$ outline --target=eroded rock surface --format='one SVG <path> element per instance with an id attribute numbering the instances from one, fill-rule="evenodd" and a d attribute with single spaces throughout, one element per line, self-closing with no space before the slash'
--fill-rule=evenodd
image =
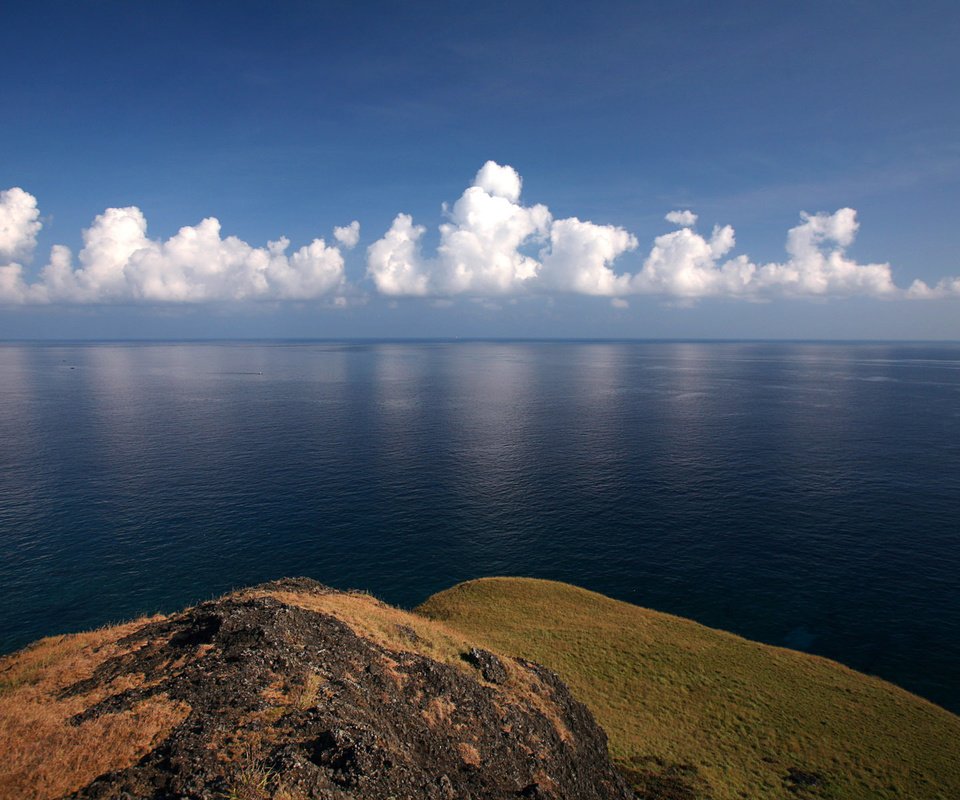
<path id="1" fill-rule="evenodd" d="M 494 798 L 564 798 L 583 800 L 633 797 L 607 756 L 605 734 L 553 673 L 533 663 L 468 649 L 454 662 L 435 659 L 416 632 L 398 631 L 403 648 L 361 634 L 338 617 L 279 600 L 272 593 L 324 596 L 335 591 L 301 578 L 266 585 L 257 590 L 209 602 L 142 628 L 121 642 L 130 649 L 102 663 L 91 678 L 68 687 L 63 694 L 88 692 L 93 685 L 123 685 L 122 676 L 136 676 L 135 688 L 113 694 L 77 716 L 75 722 L 121 711 L 160 693 L 189 706 L 191 712 L 161 743 L 131 767 L 102 776 L 70 796 L 79 798 L 217 798 L 297 800 L 301 798 L 435 798 L 439 800 Z"/>

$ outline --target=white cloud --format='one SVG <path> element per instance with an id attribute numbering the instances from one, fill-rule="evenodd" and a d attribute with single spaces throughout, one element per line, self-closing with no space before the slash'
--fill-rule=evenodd
<path id="1" fill-rule="evenodd" d="M 535 278 L 540 265 L 534 258 L 521 252 L 520 247 L 533 241 L 542 241 L 547 235 L 551 221 L 548 209 L 540 204 L 527 209 L 511 198 L 519 196 L 520 178 L 509 166 L 494 173 L 489 162 L 478 174 L 474 185 L 466 190 L 450 211 L 450 222 L 440 225 L 439 266 L 439 285 L 443 293 L 463 293 L 489 295 L 515 292 L 526 282 Z M 515 181 L 503 174 L 506 169 L 514 175 Z"/>
<path id="2" fill-rule="evenodd" d="M 16 263 L 9 264 L 0 266 L 0 304 L 19 304 L 27 302 L 27 287 L 23 280 L 23 270 L 21 265 Z"/>
<path id="3" fill-rule="evenodd" d="M 478 187 L 491 196 L 504 198 L 512 203 L 517 203 L 521 194 L 522 180 L 519 175 L 512 167 L 500 165 L 491 160 L 486 162 L 476 175 L 474 186 Z"/>
<path id="4" fill-rule="evenodd" d="M 414 226 L 410 215 L 400 214 L 394 219 L 391 227 L 384 237 L 368 247 L 368 266 L 367 271 L 381 293 L 395 296 L 400 295 L 423 296 L 431 293 L 429 272 L 420 254 L 419 241 L 426 230 L 423 226 Z"/>
<path id="5" fill-rule="evenodd" d="M 943 279 L 932 287 L 921 280 L 915 280 L 911 285 L 907 291 L 907 297 L 911 299 L 938 299 L 950 297 L 960 297 L 960 277 L 952 277 Z"/>
<path id="6" fill-rule="evenodd" d="M 715 227 L 709 239 L 686 228 L 658 237 L 641 271 L 631 281 L 632 290 L 642 293 L 653 293 L 689 299 L 712 296 L 740 297 L 762 299 L 777 296 L 846 296 L 850 295 L 893 296 L 898 293 L 888 264 L 859 264 L 845 256 L 845 248 L 854 241 L 858 226 L 854 209 L 844 208 L 832 214 L 801 214 L 801 224 L 788 231 L 786 247 L 788 259 L 782 263 L 754 264 L 745 254 L 725 261 L 721 260 L 735 247 L 735 233 L 731 226 Z"/>
<path id="7" fill-rule="evenodd" d="M 630 292 L 660 294 L 682 298 L 695 298 L 716 295 L 742 293 L 755 268 L 751 265 L 732 262 L 722 268 L 717 261 L 735 245 L 733 228 L 715 227 L 709 240 L 686 227 L 656 238 L 640 272 L 629 279 Z"/>
<path id="8" fill-rule="evenodd" d="M 36 237 L 42 226 L 35 197 L 19 187 L 14 187 L 0 192 L 0 264 L 30 258 L 36 245 Z"/>
<path id="9" fill-rule="evenodd" d="M 526 283 L 535 279 L 541 265 L 537 260 L 521 251 L 522 246 L 545 240 L 551 223 L 549 211 L 542 204 L 527 208 L 518 203 L 521 184 L 520 176 L 511 168 L 487 162 L 477 174 L 473 185 L 467 189 L 448 212 L 449 221 L 440 226 L 440 241 L 436 259 L 424 260 L 419 249 L 419 241 L 426 229 L 413 224 L 411 216 L 399 213 L 387 234 L 368 248 L 368 273 L 381 293 L 389 295 L 438 295 L 469 294 L 487 296 L 519 292 Z"/>
<path id="10" fill-rule="evenodd" d="M 616 269 L 618 263 L 639 247 L 637 237 L 622 227 L 599 224 L 573 216 L 556 220 L 544 204 L 525 205 L 521 200 L 522 178 L 512 167 L 488 161 L 445 215 L 435 253 L 426 257 L 421 248 L 426 229 L 406 214 L 398 214 L 386 234 L 367 248 L 367 274 L 381 295 L 444 298 L 461 295 L 483 300 L 564 293 L 613 298 L 615 308 L 625 307 L 625 296 L 647 294 L 688 305 L 708 296 L 762 300 L 781 297 L 871 296 L 922 299 L 960 296 L 960 278 L 947 278 L 931 286 L 918 279 L 906 291 L 896 288 L 888 263 L 860 264 L 847 255 L 859 228 L 855 209 L 842 208 L 832 213 L 801 214 L 800 223 L 787 232 L 785 260 L 758 264 L 744 254 L 733 255 L 737 237 L 731 225 L 715 226 L 708 236 L 693 229 L 698 217 L 690 209 L 670 211 L 664 219 L 679 227 L 656 237 L 646 255 L 634 258 L 634 269 Z M 0 192 L 0 304 L 148 302 L 172 303 L 339 298 L 349 293 L 341 248 L 317 239 L 291 253 L 289 241 L 284 236 L 260 248 L 222 233 L 218 219 L 211 217 L 181 229 L 166 241 L 148 238 L 146 219 L 138 207 L 106 209 L 83 233 L 83 245 L 76 258 L 66 246 L 54 245 L 48 263 L 32 279 L 23 265 L 33 256 L 41 223 L 36 198 L 20 188 Z M 334 239 L 346 250 L 359 243 L 360 223 L 334 228 Z"/>
<path id="11" fill-rule="evenodd" d="M 692 227 L 697 223 L 698 216 L 690 210 L 675 210 L 665 214 L 665 220 L 682 227 Z"/>
<path id="12" fill-rule="evenodd" d="M 0 267 L 0 303 L 91 303 L 134 302 L 187 303 L 271 299 L 307 300 L 333 294 L 345 288 L 341 251 L 318 239 L 288 255 L 289 241 L 282 237 L 264 247 L 254 247 L 234 236 L 222 237 L 220 222 L 213 217 L 183 228 L 165 242 L 147 237 L 147 221 L 139 208 L 107 208 L 82 235 L 84 244 L 75 267 L 71 250 L 58 244 L 52 248 L 50 260 L 34 283 L 27 282 L 21 265 L 15 263 Z"/>
<path id="13" fill-rule="evenodd" d="M 355 247 L 359 241 L 360 229 L 360 222 L 354 219 L 348 226 L 338 227 L 334 227 L 334 238 L 346 249 L 351 249 Z"/>
<path id="14" fill-rule="evenodd" d="M 614 262 L 639 246 L 635 236 L 622 228 L 572 218 L 554 219 L 546 205 L 524 206 L 520 200 L 522 180 L 512 167 L 487 162 L 448 214 L 450 220 L 439 226 L 440 240 L 435 258 L 424 258 L 419 246 L 426 228 L 414 225 L 409 215 L 399 215 L 386 235 L 369 248 L 368 273 L 381 293 L 389 295 L 447 296 L 461 294 L 487 297 L 526 293 L 569 293 L 613 297 L 637 294 L 654 294 L 691 303 L 699 298 L 720 296 L 760 300 L 776 297 L 818 297 L 856 295 L 892 297 L 904 294 L 894 285 L 889 264 L 860 264 L 845 255 L 858 230 L 855 210 L 845 207 L 833 213 L 801 214 L 801 222 L 787 234 L 787 260 L 759 265 L 745 255 L 729 256 L 737 242 L 732 226 L 715 226 L 708 237 L 692 230 L 698 216 L 689 210 L 673 210 L 664 218 L 680 228 L 657 237 L 638 272 L 615 272 Z"/>
<path id="15" fill-rule="evenodd" d="M 409 215 L 399 214 L 387 234 L 368 249 L 368 273 L 381 293 L 392 295 L 456 295 L 492 296 L 542 291 L 562 291 L 609 295 L 616 279 L 608 264 L 620 254 L 636 246 L 636 239 L 622 229 L 573 219 L 554 220 L 545 205 L 524 206 L 519 202 L 522 180 L 513 168 L 488 162 L 478 172 L 473 183 L 448 212 L 449 221 L 439 226 L 440 240 L 435 258 L 424 259 L 418 245 L 425 228 L 414 225 Z M 529 251 L 539 247 L 538 258 Z"/>
<path id="16" fill-rule="evenodd" d="M 637 239 L 622 228 L 585 223 L 575 217 L 555 221 L 550 228 L 549 246 L 541 250 L 542 268 L 539 281 L 543 288 L 591 295 L 609 296 L 622 294 L 628 291 L 629 277 L 625 275 L 617 276 L 609 265 L 620 255 L 637 247 Z"/>
<path id="17" fill-rule="evenodd" d="M 0 192 L 0 302 L 17 303 L 26 302 L 30 294 L 23 278 L 24 272 L 23 265 L 16 260 L 30 260 L 36 245 L 36 238 L 42 226 L 36 198 L 17 186 Z"/>
<path id="18" fill-rule="evenodd" d="M 845 248 L 853 243 L 859 226 L 854 208 L 843 208 L 832 214 L 801 214 L 802 223 L 788 232 L 786 249 L 790 258 L 783 264 L 768 264 L 759 269 L 756 276 L 760 291 L 775 290 L 781 294 L 798 295 L 854 295 L 891 296 L 897 293 L 888 264 L 859 264 L 846 257 Z"/>

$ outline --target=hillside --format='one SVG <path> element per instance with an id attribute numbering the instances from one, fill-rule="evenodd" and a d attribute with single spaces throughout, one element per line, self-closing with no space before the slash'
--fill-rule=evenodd
<path id="1" fill-rule="evenodd" d="M 0 660 L 0 798 L 175 798 L 261 800 L 428 798 L 432 800 L 495 798 L 582 798 L 586 800 L 627 800 L 632 794 L 608 759 L 605 735 L 554 674 L 532 663 L 483 650 L 440 624 L 388 606 L 363 593 L 340 593 L 304 579 L 279 581 L 226 596 L 167 617 L 155 617 L 79 635 L 50 638 Z"/>
<path id="2" fill-rule="evenodd" d="M 611 754 L 645 796 L 691 800 L 695 798 L 796 798 L 948 800 L 960 799 L 960 718 L 897 687 L 821 658 L 757 643 L 680 618 L 644 609 L 561 583 L 530 579 L 490 578 L 465 583 L 431 597 L 418 611 L 497 651 L 535 660 L 556 671 L 592 712 L 609 735 Z"/>
<path id="3" fill-rule="evenodd" d="M 339 592 L 306 579 L 283 580 L 237 592 L 172 615 L 147 618 L 82 634 L 51 637 L 0 660 L 0 800 L 39 798 L 184 798 L 232 800 L 452 798 L 626 799 L 634 795 L 621 776 L 626 775 L 640 800 L 725 800 L 734 798 L 956 800 L 960 795 L 960 718 L 893 686 L 821 658 L 763 645 L 564 584 L 530 579 L 489 578 L 462 584 L 432 597 L 415 613 L 395 609 L 362 592 Z"/>

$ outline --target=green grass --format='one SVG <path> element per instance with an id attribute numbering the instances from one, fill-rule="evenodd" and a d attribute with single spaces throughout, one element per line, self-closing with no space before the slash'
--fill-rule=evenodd
<path id="1" fill-rule="evenodd" d="M 752 642 L 684 619 L 633 606 L 570 585 L 533 579 L 491 578 L 464 583 L 432 597 L 416 611 L 498 651 L 535 660 L 555 670 L 590 709 L 609 735 L 611 755 L 651 797 L 790 798 L 957 800 L 960 796 L 960 718 L 895 686 L 818 657 Z"/>

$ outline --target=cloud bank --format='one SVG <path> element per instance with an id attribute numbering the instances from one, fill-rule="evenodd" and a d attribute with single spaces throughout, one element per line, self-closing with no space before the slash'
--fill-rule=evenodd
<path id="1" fill-rule="evenodd" d="M 523 180 L 514 168 L 488 161 L 452 207 L 443 206 L 445 220 L 438 228 L 439 242 L 433 255 L 424 255 L 422 241 L 427 229 L 404 213 L 398 214 L 387 232 L 367 248 L 366 276 L 377 292 L 388 297 L 425 297 L 441 302 L 460 295 L 494 301 L 504 297 L 571 294 L 610 298 L 615 308 L 626 308 L 629 296 L 651 295 L 686 304 L 709 296 L 753 300 L 856 296 L 918 299 L 960 297 L 960 278 L 947 278 L 932 286 L 918 279 L 905 291 L 894 284 L 889 263 L 861 264 L 847 256 L 859 228 L 854 208 L 800 215 L 800 223 L 787 232 L 784 260 L 759 264 L 745 254 L 733 255 L 737 239 L 731 225 L 715 226 L 708 232 L 697 231 L 698 216 L 688 208 L 669 211 L 664 219 L 675 228 L 657 237 L 644 253 L 635 235 L 624 228 L 571 217 L 555 218 L 547 206 L 521 202 Z M 31 281 L 24 266 L 32 258 L 42 225 L 36 199 L 21 188 L 0 191 L 0 304 L 75 303 L 194 303 L 264 300 L 314 300 L 331 297 L 338 306 L 359 289 L 346 281 L 343 253 L 359 244 L 360 221 L 333 229 L 334 246 L 319 238 L 291 253 L 285 236 L 258 248 L 234 236 L 222 237 L 220 222 L 211 216 L 163 241 L 148 238 L 145 215 L 136 207 L 106 209 L 83 233 L 83 246 L 76 259 L 66 246 L 54 245 L 47 263 Z M 617 269 L 618 260 L 631 254 L 632 269 Z"/>
<path id="2" fill-rule="evenodd" d="M 447 213 L 448 221 L 439 227 L 440 241 L 435 257 L 425 258 L 419 244 L 426 230 L 405 214 L 398 214 L 387 234 L 368 249 L 368 274 L 380 293 L 397 296 L 494 295 L 562 292 L 618 298 L 645 294 L 687 300 L 709 297 L 731 297 L 751 299 L 864 295 L 888 298 L 905 294 L 894 285 L 889 264 L 860 264 L 845 255 L 858 230 L 855 210 L 845 207 L 833 213 L 801 214 L 801 223 L 788 232 L 785 261 L 759 264 L 744 255 L 728 258 L 737 241 L 732 226 L 715 226 L 707 236 L 696 231 L 697 215 L 689 210 L 670 211 L 664 219 L 679 228 L 656 238 L 637 272 L 617 272 L 613 264 L 620 256 L 638 248 L 636 236 L 622 228 L 571 218 L 555 219 L 545 205 L 524 206 L 520 200 L 522 180 L 513 168 L 488 162 L 479 170 L 473 183 Z M 926 290 L 931 296 L 947 290 L 939 287 Z M 922 288 L 908 295 L 922 297 Z"/>
<path id="3" fill-rule="evenodd" d="M 83 245 L 76 266 L 69 247 L 55 245 L 37 280 L 28 283 L 22 262 L 33 252 L 41 225 L 34 196 L 16 187 L 0 194 L 0 304 L 149 302 L 156 303 L 194 303 L 253 300 L 310 300 L 342 292 L 346 287 L 341 250 L 317 239 L 288 255 L 289 241 L 283 236 L 264 247 L 254 247 L 234 236 L 222 237 L 220 222 L 211 216 L 195 226 L 185 226 L 165 242 L 148 238 L 145 215 L 136 207 L 106 209 L 83 233 Z M 334 235 L 346 244 L 357 241 L 360 226 L 356 222 Z"/>

